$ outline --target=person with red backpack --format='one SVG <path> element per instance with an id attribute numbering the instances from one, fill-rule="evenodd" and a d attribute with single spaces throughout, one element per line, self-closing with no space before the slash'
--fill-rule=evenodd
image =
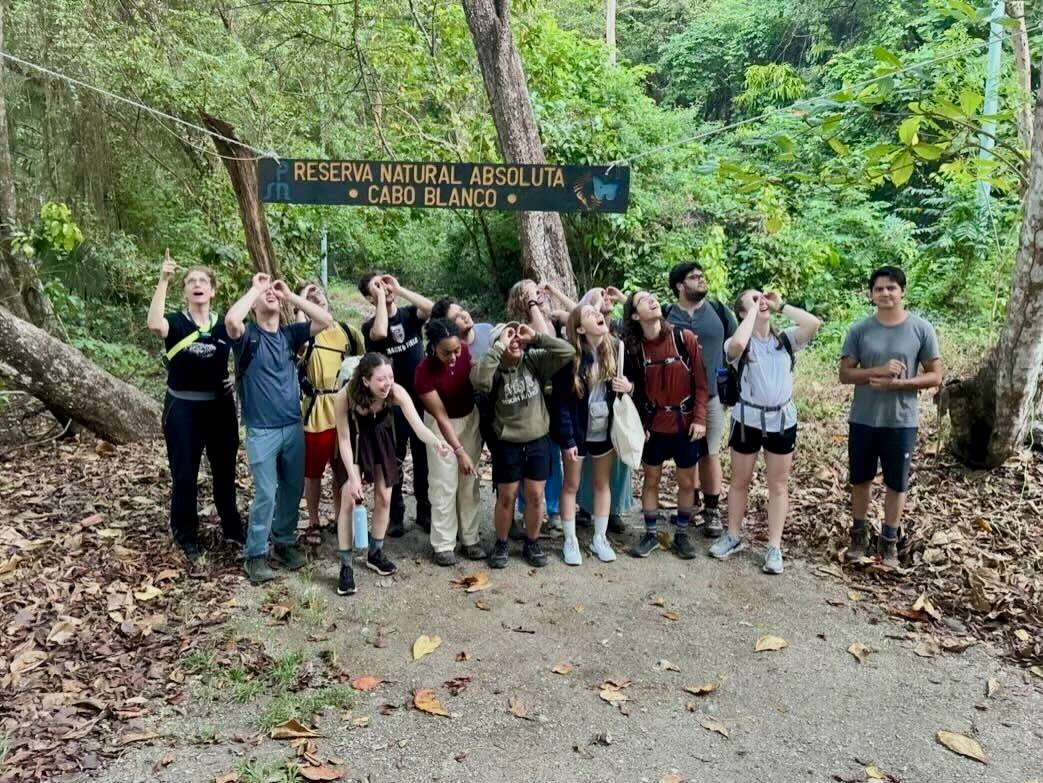
<path id="1" fill-rule="evenodd" d="M 708 387 L 702 352 L 697 337 L 691 331 L 675 328 L 668 323 L 655 296 L 646 291 L 636 291 L 627 298 L 623 314 L 627 331 L 624 373 L 635 386 L 634 399 L 646 430 L 647 438 L 642 456 L 644 478 L 642 497 L 645 532 L 630 554 L 636 557 L 646 557 L 659 547 L 656 531 L 658 519 L 659 487 L 663 462 L 673 459 L 677 468 L 678 500 L 677 525 L 671 549 L 682 559 L 694 558 L 694 550 L 688 535 L 694 497 L 695 467 L 706 451 L 706 434 Z"/>
<path id="2" fill-rule="evenodd" d="M 728 530 L 710 547 L 709 555 L 722 560 L 744 548 L 740 535 L 742 523 L 747 510 L 747 499 L 758 454 L 763 448 L 768 489 L 768 546 L 762 569 L 767 574 L 781 574 L 783 570 L 781 539 L 788 503 L 788 480 L 797 438 L 797 412 L 792 400 L 794 353 L 808 345 L 821 326 L 821 320 L 801 309 L 784 303 L 778 294 L 747 290 L 738 297 L 734 308 L 743 320 L 734 335 L 725 342 L 724 349 L 730 365 L 735 368 L 729 375 L 725 402 L 732 405 L 733 421 L 730 441 L 732 473 L 728 497 Z M 777 333 L 771 323 L 772 313 L 781 313 L 793 321 L 794 326 Z"/>
<path id="3" fill-rule="evenodd" d="M 343 358 L 364 355 L 364 339 L 359 329 L 344 322 L 334 322 L 332 326 L 308 339 L 298 361 L 298 377 L 301 393 L 301 411 L 304 428 L 305 450 L 305 496 L 308 512 L 308 525 L 303 532 L 304 542 L 314 546 L 321 544 L 321 523 L 319 513 L 322 478 L 327 466 L 332 467 L 334 519 L 338 518 L 341 496 L 341 487 L 347 479 L 347 472 L 337 452 L 336 421 L 334 411 L 334 396 L 338 390 L 337 379 Z M 330 306 L 324 290 L 312 280 L 298 286 L 298 295 L 329 313 Z M 303 322 L 309 319 L 302 310 L 298 310 L 297 321 Z"/>

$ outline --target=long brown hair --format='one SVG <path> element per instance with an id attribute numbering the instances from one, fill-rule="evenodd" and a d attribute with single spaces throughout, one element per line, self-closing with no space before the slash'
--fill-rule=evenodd
<path id="1" fill-rule="evenodd" d="M 580 333 L 582 312 L 585 307 L 593 308 L 589 305 L 577 305 L 569 314 L 566 324 L 566 335 L 568 342 L 575 348 L 575 355 L 573 359 L 573 385 L 577 397 L 583 398 L 591 385 L 600 382 L 610 382 L 616 373 L 616 352 L 611 334 L 605 336 L 592 352 L 584 336 Z M 584 352 L 595 354 L 599 378 L 583 378 L 581 369 Z"/>
<path id="2" fill-rule="evenodd" d="M 529 323 L 529 309 L 527 305 L 528 301 L 524 295 L 524 291 L 526 284 L 536 282 L 526 278 L 524 278 L 514 284 L 509 291 L 507 301 L 507 309 L 508 313 L 511 317 L 524 323 Z"/>
<path id="3" fill-rule="evenodd" d="M 382 353 L 370 352 L 364 355 L 355 370 L 347 386 L 347 394 L 349 403 L 361 411 L 368 411 L 376 399 L 371 390 L 363 381 L 371 378 L 375 370 L 384 365 L 391 365 L 390 359 Z"/>

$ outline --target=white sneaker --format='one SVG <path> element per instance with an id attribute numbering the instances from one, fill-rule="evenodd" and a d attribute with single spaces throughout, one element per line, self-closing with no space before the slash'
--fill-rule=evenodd
<path id="1" fill-rule="evenodd" d="M 577 566 L 582 564 L 582 557 L 578 541 L 575 537 L 565 537 L 562 552 L 564 562 L 568 565 L 572 565 Z"/>
<path id="2" fill-rule="evenodd" d="M 595 534 L 592 539 L 590 547 L 590 552 L 603 562 L 614 562 L 617 556 L 605 536 Z"/>

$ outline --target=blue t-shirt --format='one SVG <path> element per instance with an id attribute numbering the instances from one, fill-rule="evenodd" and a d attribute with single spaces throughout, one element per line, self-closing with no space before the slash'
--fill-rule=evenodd
<path id="1" fill-rule="evenodd" d="M 243 422 L 247 427 L 262 428 L 275 428 L 293 425 L 301 421 L 300 395 L 295 355 L 310 337 L 310 323 L 303 322 L 282 326 L 275 332 L 268 332 L 254 323 L 247 323 L 243 335 L 232 344 L 238 362 L 248 342 L 257 337 L 256 345 L 241 384 Z"/>

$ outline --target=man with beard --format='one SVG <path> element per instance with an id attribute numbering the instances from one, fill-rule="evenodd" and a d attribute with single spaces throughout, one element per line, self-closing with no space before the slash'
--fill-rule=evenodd
<path id="1" fill-rule="evenodd" d="M 700 487 L 703 493 L 704 505 L 702 514 L 704 535 L 716 538 L 723 532 L 719 504 L 722 476 L 719 454 L 724 424 L 724 409 L 717 395 L 717 373 L 724 365 L 723 344 L 738 327 L 734 314 L 722 303 L 707 299 L 708 289 L 706 277 L 701 266 L 694 261 L 675 265 L 669 276 L 670 289 L 679 299 L 665 311 L 666 319 L 676 327 L 694 332 L 699 341 L 706 372 L 709 397 L 706 428 L 707 452 L 699 461 L 697 496 Z"/>

